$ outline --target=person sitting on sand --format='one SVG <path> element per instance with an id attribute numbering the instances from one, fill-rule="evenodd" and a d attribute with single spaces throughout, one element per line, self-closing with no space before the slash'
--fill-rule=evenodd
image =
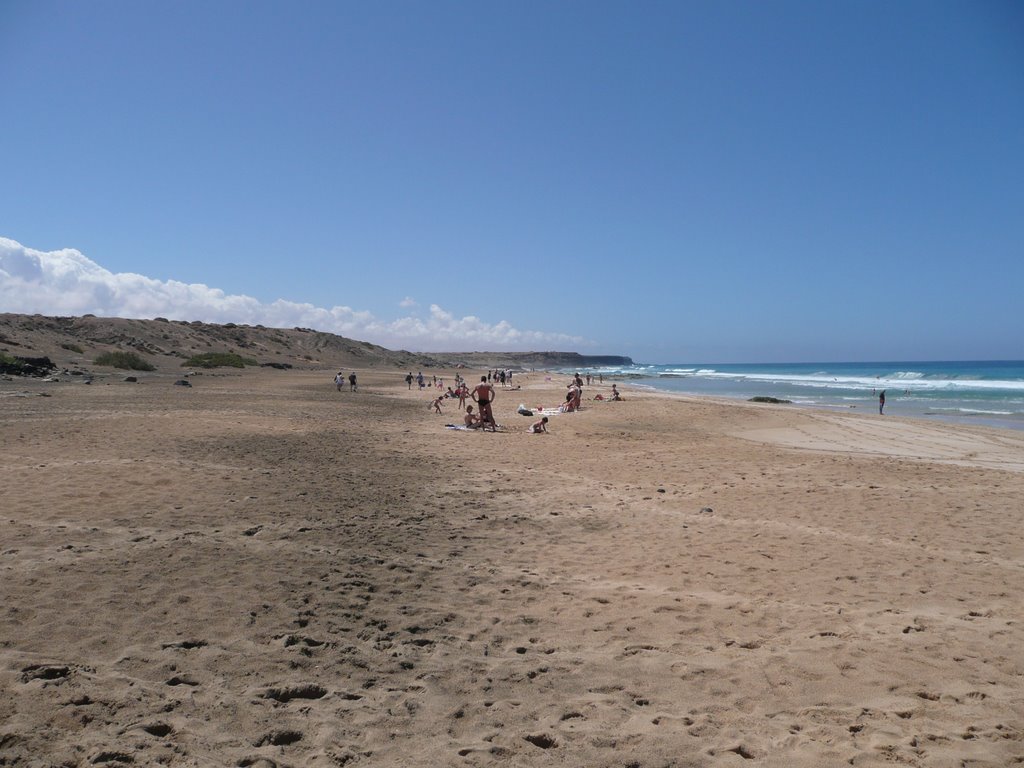
<path id="1" fill-rule="evenodd" d="M 622 401 L 623 399 L 621 395 L 617 389 L 616 384 L 611 384 L 612 390 L 610 400 L 615 401 Z"/>
<path id="2" fill-rule="evenodd" d="M 538 434 L 547 432 L 546 425 L 548 421 L 548 417 L 544 416 L 542 419 L 536 422 L 527 430 L 529 433 Z"/>
<path id="3" fill-rule="evenodd" d="M 466 406 L 466 414 L 464 418 L 464 423 L 465 427 L 472 429 L 480 428 L 482 425 L 477 415 L 473 413 L 473 405 Z"/>

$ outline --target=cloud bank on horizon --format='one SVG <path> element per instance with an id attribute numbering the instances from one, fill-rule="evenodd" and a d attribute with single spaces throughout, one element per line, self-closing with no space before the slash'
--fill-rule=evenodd
<path id="1" fill-rule="evenodd" d="M 279 299 L 269 304 L 245 295 L 235 295 L 201 284 L 188 284 L 172 280 L 162 281 L 136 274 L 110 272 L 74 248 L 45 252 L 28 248 L 11 239 L 0 237 L 0 312 L 73 316 L 86 314 L 144 319 L 165 317 L 169 319 L 259 325 L 282 328 L 308 327 L 394 348 L 404 348 L 416 351 L 523 351 L 588 344 L 584 338 L 564 334 L 518 330 L 505 320 L 492 324 L 473 316 L 458 317 L 433 303 L 426 318 L 408 316 L 387 320 L 343 305 L 327 308 Z M 406 296 L 399 304 L 404 309 L 414 309 L 418 303 Z"/>

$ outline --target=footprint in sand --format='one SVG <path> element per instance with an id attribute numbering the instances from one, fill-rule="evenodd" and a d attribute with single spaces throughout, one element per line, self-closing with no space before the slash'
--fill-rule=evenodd
<path id="1" fill-rule="evenodd" d="M 141 726 L 141 730 L 151 735 L 159 738 L 163 738 L 174 732 L 170 725 L 160 722 L 155 723 L 147 724 Z"/>
<path id="2" fill-rule="evenodd" d="M 524 740 L 542 749 L 549 749 L 557 746 L 557 742 L 554 738 L 547 734 L 534 734 L 532 735 L 523 736 Z"/>
<path id="3" fill-rule="evenodd" d="M 303 737 L 303 733 L 292 730 L 277 730 L 265 734 L 254 742 L 254 746 L 259 747 L 268 745 L 277 746 L 286 746 L 300 741 Z"/>
<path id="4" fill-rule="evenodd" d="M 270 688 L 260 695 L 264 698 L 271 699 L 280 703 L 286 703 L 295 699 L 312 700 L 320 699 L 327 695 L 327 690 L 319 685 L 311 684 L 282 688 Z"/>
<path id="5" fill-rule="evenodd" d="M 174 687 L 183 685 L 186 686 L 195 687 L 200 685 L 200 683 L 187 675 L 182 675 L 180 676 L 175 676 L 166 681 L 166 685 Z"/>
<path id="6" fill-rule="evenodd" d="M 41 665 L 31 665 L 22 669 L 22 682 L 27 683 L 33 680 L 56 681 L 61 681 L 69 677 L 71 673 L 71 669 L 69 666 L 59 665 L 39 664 Z"/>
<path id="7" fill-rule="evenodd" d="M 208 645 L 207 641 L 199 640 L 187 640 L 171 643 L 166 643 L 161 646 L 163 650 L 174 649 L 191 650 L 201 648 Z"/>

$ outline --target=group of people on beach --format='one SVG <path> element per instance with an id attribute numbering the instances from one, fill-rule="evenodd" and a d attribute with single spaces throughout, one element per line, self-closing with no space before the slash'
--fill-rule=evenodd
<path id="1" fill-rule="evenodd" d="M 334 379 L 337 391 L 342 391 L 345 383 L 345 379 L 343 371 L 338 371 Z M 350 388 L 350 391 L 357 391 L 357 375 L 355 371 L 353 371 L 348 375 L 348 380 Z"/>
<path id="2" fill-rule="evenodd" d="M 487 370 L 486 379 L 489 384 L 492 380 L 495 383 L 499 383 L 502 387 L 511 386 L 513 373 L 511 369 L 506 368 L 506 369 Z"/>
<path id="3" fill-rule="evenodd" d="M 439 378 L 433 374 L 429 383 L 421 371 L 414 377 L 411 371 L 404 377 L 409 390 L 411 390 L 413 381 L 416 381 L 420 391 L 430 386 L 439 389 L 444 389 L 444 378 Z M 456 373 L 456 383 L 460 381 L 460 376 Z"/>
<path id="4" fill-rule="evenodd" d="M 493 415 L 492 406 L 497 394 L 493 382 L 506 386 L 511 386 L 512 374 L 511 369 L 497 369 L 480 376 L 480 382 L 471 391 L 464 377 L 456 372 L 454 386 L 444 386 L 444 379 L 434 375 L 429 382 L 421 370 L 415 377 L 410 370 L 404 378 L 410 391 L 414 381 L 422 391 L 429 385 L 442 391 L 431 402 L 430 407 L 438 414 L 443 412 L 441 407 L 444 401 L 457 399 L 459 410 L 464 411 L 463 424 L 464 428 L 497 431 L 498 426 Z M 582 375 L 576 372 L 567 386 L 566 399 L 559 408 L 560 412 L 575 412 L 581 408 L 584 383 Z M 548 416 L 544 416 L 539 420 L 533 423 L 527 431 L 536 434 L 547 433 Z M 334 380 L 337 390 L 342 391 L 345 380 L 344 372 L 339 370 Z M 357 377 L 354 371 L 347 377 L 351 391 L 357 391 Z M 623 399 L 613 382 L 609 399 L 615 401 Z M 599 378 L 588 373 L 586 377 L 587 385 Z M 466 399 L 472 399 L 476 406 L 467 404 Z M 606 399 L 599 393 L 594 400 Z M 603 384 L 603 375 L 599 379 Z"/>
<path id="5" fill-rule="evenodd" d="M 479 384 L 471 390 L 464 378 L 456 373 L 455 380 L 455 388 L 448 386 L 446 390 L 432 399 L 431 406 L 436 413 L 442 413 L 441 407 L 444 401 L 457 399 L 459 410 L 465 412 L 463 420 L 465 428 L 476 429 L 486 429 L 489 425 L 492 431 L 497 431 L 497 425 L 492 412 L 491 405 L 495 398 L 495 391 L 487 375 L 482 376 Z M 474 413 L 474 405 L 466 405 L 466 399 L 472 399 L 477 406 L 478 411 Z M 412 375 L 410 371 L 406 379 L 411 390 Z M 443 379 L 441 379 L 438 388 L 443 385 Z"/>

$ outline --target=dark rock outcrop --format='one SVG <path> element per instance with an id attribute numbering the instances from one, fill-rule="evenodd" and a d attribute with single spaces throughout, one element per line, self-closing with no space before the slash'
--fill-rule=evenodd
<path id="1" fill-rule="evenodd" d="M 0 360 L 0 374 L 28 376 L 45 376 L 50 374 L 56 367 L 48 357 L 10 357 L 2 356 Z"/>

